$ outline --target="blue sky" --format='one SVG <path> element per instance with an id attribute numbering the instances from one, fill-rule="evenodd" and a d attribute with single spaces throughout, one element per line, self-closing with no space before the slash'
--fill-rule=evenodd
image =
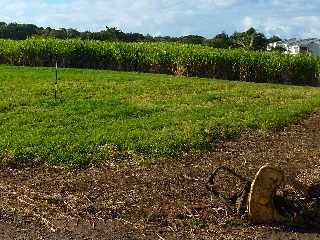
<path id="1" fill-rule="evenodd" d="M 320 38 L 320 0 L 194 0 L 92 0 L 88 1 L 82 0 L 32 0 L 27 1 L 21 0 L 0 0 L 1 5 L 0 12 L 0 21 L 26 23 L 31 23 L 41 26 L 48 26 L 56 28 L 71 27 L 82 31 L 87 30 L 93 31 L 102 30 L 105 26 L 116 27 L 127 32 L 139 32 L 144 34 L 177 36 L 195 34 L 211 37 L 223 31 L 231 34 L 235 31 L 242 31 L 254 27 L 268 36 L 275 34 L 283 38 L 289 38 L 296 37 L 300 38 L 315 37 Z"/>

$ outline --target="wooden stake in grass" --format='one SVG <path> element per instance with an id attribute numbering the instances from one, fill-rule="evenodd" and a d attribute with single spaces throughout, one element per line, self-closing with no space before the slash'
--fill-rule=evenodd
<path id="1" fill-rule="evenodd" d="M 56 69 L 56 74 L 55 89 L 55 101 L 57 98 L 58 84 L 58 64 L 56 60 L 55 71 Z"/>

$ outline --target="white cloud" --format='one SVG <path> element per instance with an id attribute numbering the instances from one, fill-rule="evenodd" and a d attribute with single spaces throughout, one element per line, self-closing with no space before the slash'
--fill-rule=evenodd
<path id="1" fill-rule="evenodd" d="M 33 23 L 39 26 L 64 27 L 70 27 L 82 30 L 102 30 L 106 26 L 117 27 L 125 31 L 168 35 L 200 34 L 210 37 L 220 32 L 225 31 L 231 33 L 236 30 L 243 30 L 253 27 L 270 34 L 278 34 L 285 37 L 298 35 L 305 36 L 319 36 L 319 24 L 320 0 L 268 0 L 264 1 L 258 0 L 139 0 L 132 1 L 126 0 L 54 0 L 0 0 L 0 21 Z"/>
<path id="2" fill-rule="evenodd" d="M 235 5 L 239 3 L 239 0 L 200 0 L 200 2 L 204 3 L 205 5 L 209 5 L 208 4 L 212 6 L 219 7 L 230 7 Z M 195 0 L 194 2 L 196 2 Z"/>
<path id="3" fill-rule="evenodd" d="M 303 38 L 308 38 L 315 37 L 320 38 L 320 26 L 319 24 L 320 20 L 320 16 L 305 16 L 283 17 L 284 18 L 278 17 L 268 17 L 261 19 L 257 17 L 245 16 L 242 21 L 243 27 L 243 31 L 251 27 L 254 27 L 263 32 L 269 36 L 274 35 L 278 35 L 283 38 L 290 38 L 294 37 Z"/>
<path id="4" fill-rule="evenodd" d="M 301 28 L 303 37 L 316 37 L 320 38 L 320 24 L 319 26 L 320 20 L 320 16 L 300 16 L 293 18 L 293 26 L 295 26 Z"/>
<path id="5" fill-rule="evenodd" d="M 30 22 L 42 26 L 49 26 L 57 28 L 62 27 L 71 27 L 83 30 L 102 30 L 106 26 L 114 26 L 126 31 L 134 31 L 153 34 L 160 32 L 168 32 L 171 34 L 175 31 L 180 30 L 176 34 L 178 35 L 184 32 L 192 32 L 192 28 L 184 23 L 188 19 L 193 18 L 201 12 L 213 6 L 223 8 L 228 6 L 237 0 L 200 0 L 200 2 L 195 0 L 187 1 L 175 0 L 171 1 L 167 0 L 138 0 L 134 1 L 124 0 L 111 0 L 109 1 L 95 0 L 88 1 L 82 0 L 57 1 L 50 3 L 44 0 L 28 1 L 14 0 L 10 1 L 6 0 L 0 0 L 3 7 L 0 11 L 0 21 L 15 22 Z"/>
<path id="6" fill-rule="evenodd" d="M 246 16 L 243 20 L 242 22 L 243 28 L 244 31 L 250 29 L 248 28 L 254 27 L 254 25 L 252 17 L 248 16 Z"/>

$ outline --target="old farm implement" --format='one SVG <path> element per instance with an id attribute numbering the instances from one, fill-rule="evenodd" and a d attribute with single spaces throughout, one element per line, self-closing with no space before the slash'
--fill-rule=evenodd
<path id="1" fill-rule="evenodd" d="M 220 167 L 210 174 L 206 187 L 211 193 L 213 197 L 217 198 L 225 205 L 227 210 L 232 213 L 236 213 L 241 218 L 245 218 L 254 223 L 261 224 L 282 224 L 290 226 L 320 229 L 320 184 L 304 185 L 296 179 L 287 175 L 281 170 L 271 166 L 267 165 L 260 168 L 252 180 L 247 179 L 233 170 L 227 167 Z M 219 183 L 220 178 L 225 177 L 229 180 L 225 181 L 226 187 L 223 193 L 223 188 Z M 232 186 L 235 178 L 237 182 L 237 187 Z M 232 188 L 237 190 L 229 193 Z"/>

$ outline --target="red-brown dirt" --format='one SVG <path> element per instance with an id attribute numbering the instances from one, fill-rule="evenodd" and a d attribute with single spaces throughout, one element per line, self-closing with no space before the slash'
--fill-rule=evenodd
<path id="1" fill-rule="evenodd" d="M 0 173 L 0 239 L 195 239 L 320 239 L 320 234 L 289 231 L 281 226 L 257 226 L 237 220 L 235 216 L 227 215 L 222 205 L 216 199 L 212 199 L 205 187 L 208 173 L 217 167 L 223 165 L 229 166 L 250 179 L 261 166 L 267 163 L 280 167 L 306 184 L 320 180 L 320 112 L 310 115 L 307 119 L 280 131 L 274 132 L 257 131 L 244 133 L 238 138 L 220 143 L 211 152 L 189 154 L 180 159 L 162 160 L 152 163 L 139 163 L 133 164 L 109 163 L 80 170 L 67 170 L 57 167 L 42 166 L 19 169 L 3 168 Z"/>

